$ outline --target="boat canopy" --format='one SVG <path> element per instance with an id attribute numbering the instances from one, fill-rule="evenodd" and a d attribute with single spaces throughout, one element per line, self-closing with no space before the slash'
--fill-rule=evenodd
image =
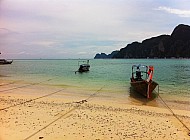
<path id="1" fill-rule="evenodd" d="M 148 70 L 148 66 L 139 64 L 137 65 L 133 65 L 132 68 L 132 72 L 133 74 L 135 69 L 136 70 L 143 72 L 147 72 Z M 141 70 L 141 68 L 142 68 L 142 69 Z"/>
<path id="2" fill-rule="evenodd" d="M 133 65 L 132 68 L 132 79 L 138 80 L 142 80 L 142 76 L 144 75 L 147 77 L 143 80 L 146 80 L 148 83 L 151 79 L 152 81 L 153 75 L 154 67 L 150 65 L 151 66 L 148 66 L 139 64 L 137 65 Z"/>
<path id="3" fill-rule="evenodd" d="M 133 65 L 132 68 L 147 68 L 149 66 L 139 64 L 137 65 Z"/>
<path id="4" fill-rule="evenodd" d="M 82 61 L 78 61 L 78 66 L 83 65 L 87 65 L 85 64 L 89 65 L 89 60 L 80 60 Z"/>

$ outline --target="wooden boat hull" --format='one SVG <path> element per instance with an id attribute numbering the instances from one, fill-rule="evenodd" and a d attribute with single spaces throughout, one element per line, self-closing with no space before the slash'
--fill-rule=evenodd
<path id="1" fill-rule="evenodd" d="M 152 93 L 154 89 L 155 89 L 158 84 L 159 83 L 157 83 L 153 81 L 147 82 L 144 80 L 140 81 L 131 81 L 131 87 L 137 92 L 143 95 L 148 98 L 151 98 L 152 97 Z"/>

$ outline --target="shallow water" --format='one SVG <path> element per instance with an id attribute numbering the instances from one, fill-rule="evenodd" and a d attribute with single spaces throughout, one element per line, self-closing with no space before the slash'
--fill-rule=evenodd
<path id="1" fill-rule="evenodd" d="M 130 88 L 131 66 L 135 64 L 153 65 L 155 69 L 154 74 L 153 80 L 159 83 L 159 89 L 160 94 L 165 100 L 169 100 L 176 103 L 180 103 L 181 100 L 186 100 L 185 104 L 190 106 L 188 101 L 190 98 L 190 59 L 114 59 L 96 60 L 92 59 L 94 60 L 90 60 L 90 71 L 85 73 L 74 73 L 78 68 L 78 60 L 16 60 L 10 65 L 0 65 L 0 71 L 1 79 L 7 80 L 27 82 L 35 83 L 42 82 L 47 85 L 52 86 L 57 86 L 65 88 L 73 93 L 84 94 L 91 94 L 97 92 L 101 92 L 101 96 L 116 97 L 121 98 L 129 101 L 130 102 L 142 101 L 140 96 L 132 94 Z M 147 104 L 143 100 L 143 104 Z"/>

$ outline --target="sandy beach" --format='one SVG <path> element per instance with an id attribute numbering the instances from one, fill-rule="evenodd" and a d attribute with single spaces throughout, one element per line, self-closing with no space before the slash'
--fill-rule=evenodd
<path id="1" fill-rule="evenodd" d="M 188 140 L 190 139 L 188 128 L 190 128 L 190 111 L 174 109 L 172 111 L 176 114 L 177 118 L 171 113 L 166 107 L 158 107 L 143 105 L 130 104 L 124 100 L 120 100 L 109 97 L 103 97 L 97 92 L 93 92 L 88 95 L 74 94 L 69 93 L 64 87 L 51 87 L 44 84 L 35 84 L 18 82 L 14 83 L 10 81 L 1 81 L 0 86 L 0 140 L 35 140 L 39 139 L 50 140 L 110 140 L 156 140 Z M 186 124 L 185 128 L 182 123 Z M 177 119 L 179 118 L 181 122 Z"/>

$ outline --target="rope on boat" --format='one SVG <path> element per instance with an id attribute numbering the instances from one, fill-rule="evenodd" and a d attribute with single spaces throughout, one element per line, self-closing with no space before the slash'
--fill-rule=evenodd
<path id="1" fill-rule="evenodd" d="M 159 94 L 158 95 L 158 96 L 162 101 L 164 104 L 172 114 L 185 128 L 189 131 L 188 135 L 190 136 L 190 129 L 182 122 L 183 121 L 179 119 L 179 118 L 167 104 Z"/>

